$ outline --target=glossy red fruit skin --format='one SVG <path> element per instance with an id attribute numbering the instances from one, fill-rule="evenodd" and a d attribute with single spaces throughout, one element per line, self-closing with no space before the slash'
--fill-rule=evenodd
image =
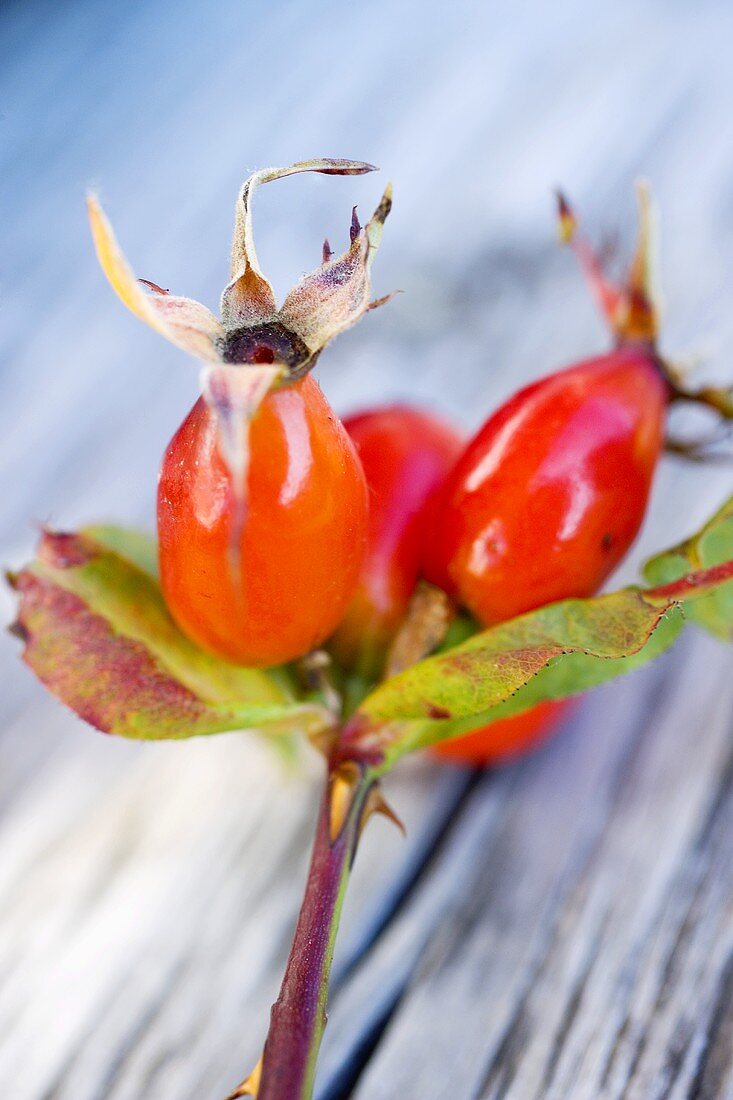
<path id="1" fill-rule="evenodd" d="M 439 759 L 457 764 L 470 764 L 477 766 L 502 763 L 524 754 L 539 745 L 553 733 L 561 721 L 575 705 L 575 699 L 541 702 L 530 710 L 499 720 L 463 736 L 437 744 L 432 751 Z"/>
<path id="2" fill-rule="evenodd" d="M 626 345 L 545 378 L 521 390 L 491 417 L 470 443 L 446 481 L 433 534 L 426 544 L 425 576 L 464 603 L 487 626 L 559 599 L 594 594 L 632 544 L 644 517 L 655 468 L 662 446 L 669 387 L 656 363 L 654 352 L 647 345 Z"/>
<path id="3" fill-rule="evenodd" d="M 157 506 L 161 581 L 168 608 L 184 632 L 206 649 L 243 665 L 265 667 L 297 658 L 321 643 L 338 624 L 353 594 L 365 552 L 368 512 L 366 480 L 353 444 L 316 383 L 310 376 L 270 393 L 252 421 L 249 438 L 250 456 L 244 520 L 238 544 L 231 541 L 235 499 L 231 476 L 218 451 L 216 418 L 201 398 L 194 406 L 167 448 L 160 474 Z"/>
<path id="4" fill-rule="evenodd" d="M 433 415 L 401 404 L 369 410 L 346 419 L 343 423 L 358 451 L 368 484 L 370 509 L 367 549 L 357 587 L 348 610 L 332 642 L 333 651 L 342 664 L 367 678 L 381 674 L 387 647 L 403 619 L 418 578 L 425 539 L 429 537 L 430 517 L 437 493 L 462 449 L 463 439 L 455 429 Z"/>

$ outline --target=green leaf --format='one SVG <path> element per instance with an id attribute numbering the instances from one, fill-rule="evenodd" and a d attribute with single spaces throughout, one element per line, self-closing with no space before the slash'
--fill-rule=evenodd
<path id="1" fill-rule="evenodd" d="M 647 590 L 632 588 L 591 599 L 573 599 L 549 605 L 479 633 L 458 646 L 419 663 L 382 684 L 364 700 L 344 732 L 346 751 L 379 758 L 386 767 L 405 753 L 478 728 L 492 721 L 527 709 L 541 701 L 577 694 L 648 662 L 673 643 L 683 624 L 682 608 L 719 591 L 733 579 L 733 560 L 710 569 L 686 574 L 669 585 Z"/>
<path id="2" fill-rule="evenodd" d="M 148 532 L 112 524 L 97 524 L 84 527 L 80 533 L 93 539 L 157 579 L 159 578 L 157 540 Z"/>
<path id="3" fill-rule="evenodd" d="M 733 496 L 698 533 L 676 547 L 649 560 L 644 569 L 644 577 L 653 585 L 665 584 L 679 579 L 691 571 L 718 565 L 733 558 Z M 727 642 L 733 640 L 733 581 L 729 581 L 688 606 L 686 613 L 691 621 Z"/>
<path id="4" fill-rule="evenodd" d="M 316 732 L 328 724 L 328 715 L 318 703 L 299 702 L 284 670 L 248 670 L 206 653 L 187 638 L 172 620 L 155 577 L 139 563 L 155 561 L 141 536 L 106 527 L 96 535 L 43 532 L 36 560 L 10 579 L 20 596 L 19 616 L 13 630 L 25 641 L 24 659 L 47 688 L 91 724 L 104 731 L 138 739 L 172 739 L 246 728 L 266 728 L 270 732 Z"/>

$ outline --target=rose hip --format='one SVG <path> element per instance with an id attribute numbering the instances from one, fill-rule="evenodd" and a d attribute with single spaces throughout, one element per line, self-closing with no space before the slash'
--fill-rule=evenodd
<path id="1" fill-rule="evenodd" d="M 648 200 L 642 193 L 640 243 L 626 283 L 618 288 L 606 282 L 594 253 L 577 233 L 574 219 L 564 199 L 560 203 L 561 226 L 565 239 L 574 243 L 616 338 L 613 350 L 553 374 L 523 389 L 488 419 L 470 443 L 447 480 L 434 533 L 426 545 L 425 575 L 462 602 L 484 624 L 495 623 L 556 600 L 595 593 L 631 546 L 644 518 L 655 469 L 663 448 L 666 410 L 674 394 L 666 369 L 656 350 L 657 312 L 651 291 Z"/>
<path id="2" fill-rule="evenodd" d="M 230 524 L 236 499 L 231 472 L 218 452 L 215 414 L 200 398 L 167 448 L 161 471 L 158 492 L 158 523 L 161 582 L 168 607 L 183 630 L 199 644 L 239 663 L 255 666 L 275 665 L 299 656 L 323 642 L 341 619 L 357 584 L 366 543 L 368 510 L 366 483 L 354 446 L 314 380 L 310 376 L 267 395 L 252 423 L 249 442 L 250 456 L 246 490 L 246 513 L 233 553 Z"/>
<path id="3" fill-rule="evenodd" d="M 462 440 L 456 430 L 433 415 L 400 404 L 368 411 L 346 419 L 343 424 L 356 445 L 367 479 L 370 511 L 366 554 L 355 593 L 331 645 L 340 663 L 367 679 L 377 678 L 383 670 L 387 649 L 402 621 L 418 578 L 424 544 L 431 536 L 431 513 L 437 492 L 461 450 Z"/>

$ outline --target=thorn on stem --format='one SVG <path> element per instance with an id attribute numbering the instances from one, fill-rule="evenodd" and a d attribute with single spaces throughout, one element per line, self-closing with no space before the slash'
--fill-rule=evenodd
<path id="1" fill-rule="evenodd" d="M 352 208 L 351 224 L 349 232 L 350 234 L 350 240 L 352 244 L 356 239 L 361 231 L 361 226 L 357 214 L 357 205 Z"/>
<path id="2" fill-rule="evenodd" d="M 326 238 L 323 243 L 322 256 L 322 261 L 324 264 L 328 262 L 333 255 L 333 250 L 332 250 L 328 239 Z"/>
<path id="3" fill-rule="evenodd" d="M 248 1076 L 225 1100 L 240 1100 L 245 1097 L 251 1097 L 256 1099 L 261 1080 L 263 1059 L 262 1061 L 262 1056 L 252 1071 Z"/>
<path id="4" fill-rule="evenodd" d="M 369 819 L 376 814 L 380 814 L 388 819 L 399 829 L 403 836 L 406 837 L 406 829 L 403 822 L 385 799 L 379 786 L 375 784 L 371 789 L 367 798 L 361 820 L 359 830 L 360 837 Z"/>
<path id="5" fill-rule="evenodd" d="M 353 804 L 356 793 L 361 779 L 362 770 L 354 760 L 342 762 L 331 775 L 330 803 L 329 833 L 332 844 L 336 842 L 343 828 Z"/>

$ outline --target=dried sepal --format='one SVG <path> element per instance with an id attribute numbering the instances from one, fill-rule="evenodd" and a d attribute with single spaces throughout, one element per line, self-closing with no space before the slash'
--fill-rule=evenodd
<path id="1" fill-rule="evenodd" d="M 655 341 L 659 331 L 661 309 L 657 263 L 658 228 L 656 210 L 648 183 L 640 179 L 637 183 L 637 199 L 639 215 L 639 223 L 636 248 L 619 304 L 616 320 L 616 328 L 626 340 Z"/>
<path id="2" fill-rule="evenodd" d="M 271 285 L 260 269 L 254 242 L 252 222 L 252 201 L 254 193 L 259 186 L 291 175 L 309 172 L 333 175 L 358 175 L 373 171 L 374 167 L 364 162 L 324 158 L 298 162 L 287 167 L 262 169 L 252 174 L 241 187 L 235 209 L 235 223 L 231 259 L 231 278 L 222 295 L 221 312 L 223 323 L 229 330 L 273 320 L 277 313 L 276 300 Z"/>
<path id="3" fill-rule="evenodd" d="M 419 582 L 412 597 L 405 617 L 390 647 L 386 662 L 385 677 L 394 676 L 429 655 L 444 641 L 455 614 L 455 608 L 449 596 L 441 589 L 423 580 Z"/>
<path id="4" fill-rule="evenodd" d="M 572 248 L 589 286 L 607 322 L 613 328 L 621 291 L 606 277 L 600 257 L 589 241 L 579 230 L 578 219 L 572 206 L 563 192 L 556 191 L 557 202 L 558 232 L 560 242 Z"/>
<path id="5" fill-rule="evenodd" d="M 206 307 L 192 300 L 173 296 L 154 283 L 137 280 L 118 244 L 113 231 L 94 194 L 89 196 L 88 207 L 90 222 L 100 264 L 114 290 L 131 311 L 171 341 L 204 361 L 239 365 L 282 364 L 286 379 L 298 378 L 310 368 L 325 345 L 367 311 L 386 300 L 370 301 L 370 269 L 381 239 L 384 222 L 391 208 L 391 186 L 387 188 L 373 216 L 363 230 L 353 211 L 348 250 L 334 260 L 329 244 L 324 245 L 324 263 L 294 287 L 278 310 L 272 288 L 259 267 L 252 230 L 252 196 L 261 184 L 299 173 L 314 172 L 330 175 L 357 175 L 375 170 L 371 164 L 352 160 L 320 159 L 255 172 L 243 183 L 236 206 L 230 282 L 222 294 L 220 323 Z"/>
<path id="6" fill-rule="evenodd" d="M 250 423 L 268 393 L 275 387 L 285 374 L 285 369 L 280 365 L 253 366 L 243 369 L 226 364 L 207 365 L 201 370 L 200 379 L 202 394 L 207 404 L 215 413 L 219 428 L 219 446 L 221 454 L 232 473 L 236 485 L 245 484 L 249 458 L 248 439 Z"/>
<path id="7" fill-rule="evenodd" d="M 660 319 L 660 300 L 657 277 L 657 230 L 656 213 L 647 182 L 639 181 L 637 185 L 637 198 L 639 214 L 639 227 L 636 248 L 625 280 L 617 284 L 606 276 L 600 255 L 580 230 L 578 218 L 563 192 L 557 191 L 558 230 L 560 241 L 573 249 L 592 291 L 607 322 L 620 342 L 638 341 L 653 344 L 658 335 Z"/>
<path id="8" fill-rule="evenodd" d="M 120 247 L 112 227 L 95 194 L 89 194 L 87 200 L 87 207 L 92 234 L 100 265 L 114 291 L 131 312 L 173 343 L 196 358 L 208 362 L 220 361 L 225 337 L 224 328 L 210 310 L 194 300 L 173 295 L 146 280 L 138 280 Z M 150 289 L 143 289 L 143 284 Z"/>
<path id="9" fill-rule="evenodd" d="M 336 336 L 357 322 L 364 313 L 390 299 L 388 295 L 376 302 L 371 301 L 370 270 L 381 240 L 384 224 L 392 206 L 392 188 L 388 185 L 374 213 L 364 229 L 353 216 L 350 231 L 350 246 L 340 257 L 327 259 L 320 267 L 305 277 L 288 293 L 278 317 L 287 328 L 297 334 L 309 350 L 311 356 L 299 366 L 301 372 L 309 368 L 323 348 Z"/>
<path id="10" fill-rule="evenodd" d="M 241 541 L 247 513 L 248 479 L 250 459 L 250 432 L 252 421 L 268 393 L 277 386 L 285 372 L 281 365 L 237 367 L 226 364 L 205 365 L 200 374 L 202 395 L 216 417 L 219 451 L 231 474 L 233 509 L 229 519 L 229 547 L 230 571 L 240 599 L 242 574 Z M 236 613 L 243 613 L 239 607 Z"/>
<path id="11" fill-rule="evenodd" d="M 625 279 L 617 284 L 606 277 L 601 256 L 580 231 L 577 217 L 565 196 L 557 191 L 558 229 L 560 241 L 573 249 L 606 320 L 619 343 L 645 344 L 653 352 L 657 366 L 667 380 L 670 400 L 695 403 L 712 409 L 721 421 L 733 421 L 733 387 L 707 385 L 692 389 L 687 382 L 688 371 L 680 365 L 660 356 L 656 349 L 661 320 L 662 304 L 658 275 L 658 215 L 648 184 L 644 181 L 637 181 L 637 194 L 639 226 L 635 251 Z M 728 454 L 717 452 L 717 445 L 727 440 L 727 434 L 689 441 L 669 439 L 666 448 L 671 452 L 696 461 L 708 461 L 719 458 L 727 460 Z"/>
<path id="12" fill-rule="evenodd" d="M 351 245 L 341 258 L 333 259 L 329 245 L 324 246 L 324 264 L 295 287 L 279 310 L 271 286 L 260 269 L 252 232 L 252 197 L 259 185 L 308 171 L 329 175 L 358 175 L 375 170 L 372 165 L 358 161 L 325 158 L 299 162 L 287 167 L 263 169 L 251 175 L 241 187 L 236 207 L 230 281 L 221 298 L 221 323 L 203 304 L 172 295 L 153 282 L 137 280 L 95 195 L 88 196 L 89 219 L 99 261 L 113 289 L 129 309 L 167 339 L 209 365 L 202 374 L 203 396 L 218 418 L 220 448 L 240 495 L 244 496 L 248 456 L 247 433 L 253 416 L 270 390 L 298 378 L 310 370 L 324 346 L 366 312 L 387 299 L 370 302 L 370 268 L 381 237 L 383 225 L 391 205 L 391 189 L 387 188 L 378 209 L 364 230 L 352 214 Z"/>

